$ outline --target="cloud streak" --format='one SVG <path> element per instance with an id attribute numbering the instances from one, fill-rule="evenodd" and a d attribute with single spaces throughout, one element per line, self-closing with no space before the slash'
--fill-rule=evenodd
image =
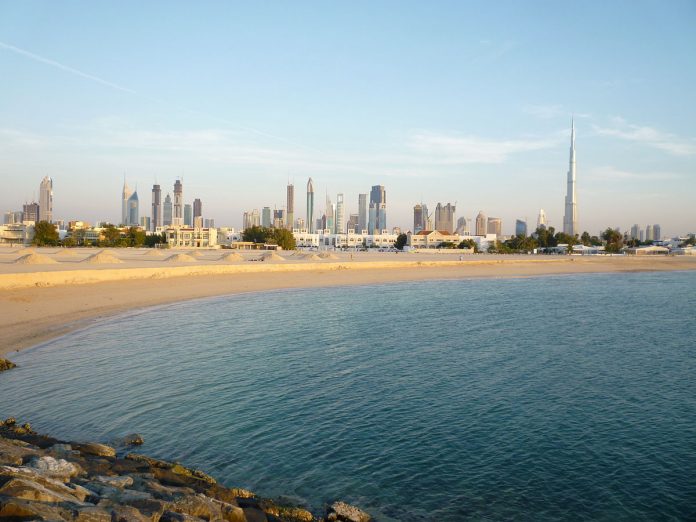
<path id="1" fill-rule="evenodd" d="M 137 94 L 136 91 L 79 70 L 50 59 L 38 55 L 4 42 L 0 41 L 0 48 L 31 59 L 38 62 L 48 65 L 100 84 L 120 91 L 132 94 Z"/>
<path id="2" fill-rule="evenodd" d="M 643 144 L 675 156 L 689 156 L 696 155 L 696 140 L 690 139 L 683 139 L 669 133 L 662 132 L 652 127 L 646 126 L 641 126 L 630 124 L 621 118 L 614 118 L 615 126 L 611 128 L 605 127 L 593 126 L 594 131 L 601 136 L 609 136 L 636 143 Z"/>

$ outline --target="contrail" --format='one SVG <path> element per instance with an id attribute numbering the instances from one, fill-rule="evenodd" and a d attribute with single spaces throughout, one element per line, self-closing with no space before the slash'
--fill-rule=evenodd
<path id="1" fill-rule="evenodd" d="M 236 127 L 241 130 L 256 134 L 260 136 L 272 139 L 295 147 L 314 152 L 321 153 L 318 150 L 266 132 L 249 127 L 243 126 L 223 118 L 196 110 L 174 105 L 167 101 L 142 94 L 134 90 L 114 83 L 65 65 L 50 59 L 38 55 L 10 44 L 0 41 L 0 48 L 4 49 L 31 59 L 51 66 L 111 88 L 137 96 L 152 102 L 170 106 L 180 110 L 222 122 L 228 125 Z"/>
<path id="2" fill-rule="evenodd" d="M 81 71 L 52 60 L 45 58 L 1 41 L 0 42 L 0 47 L 15 53 L 32 59 L 39 62 L 52 66 L 79 76 L 96 82 L 114 89 L 133 94 L 138 94 L 134 90 L 127 88 Z"/>

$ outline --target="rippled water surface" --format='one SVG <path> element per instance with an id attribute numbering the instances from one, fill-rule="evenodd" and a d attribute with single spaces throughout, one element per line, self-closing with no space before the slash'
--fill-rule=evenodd
<path id="1" fill-rule="evenodd" d="M 286 496 L 320 509 L 324 502 L 339 498 L 361 505 L 381 520 L 629 520 L 688 519 L 696 515 L 696 273 L 596 275 L 496 280 L 447 281 L 271 292 L 187 302 L 112 319 L 13 357 L 20 367 L 0 375 L 0 414 L 31 421 L 36 428 L 64 438 L 105 439 L 137 430 L 145 436 L 144 452 L 203 468 L 227 484 L 247 487 L 265 496 Z"/>

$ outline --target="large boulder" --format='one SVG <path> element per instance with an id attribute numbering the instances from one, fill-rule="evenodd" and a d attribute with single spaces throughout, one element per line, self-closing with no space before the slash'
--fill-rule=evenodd
<path id="1" fill-rule="evenodd" d="M 63 459 L 57 459 L 51 456 L 34 457 L 28 464 L 28 467 L 34 468 L 41 474 L 48 477 L 60 479 L 67 482 L 71 477 L 77 476 L 81 471 L 80 467 L 76 464 L 67 461 Z"/>
<path id="2" fill-rule="evenodd" d="M 0 372 L 4 371 L 9 370 L 16 367 L 16 364 L 6 359 L 2 358 L 0 358 Z"/>
<path id="3" fill-rule="evenodd" d="M 89 442 L 87 443 L 73 443 L 72 446 L 76 449 L 80 451 L 84 455 L 89 455 L 101 457 L 116 457 L 116 452 L 114 448 L 110 446 L 104 444 Z"/>
<path id="4" fill-rule="evenodd" d="M 80 503 L 79 499 L 71 493 L 56 491 L 56 488 L 49 488 L 37 482 L 21 478 L 12 478 L 0 486 L 0 495 L 40 502 L 54 503 L 67 502 Z"/>
<path id="5" fill-rule="evenodd" d="M 7 520 L 43 520 L 55 522 L 68 520 L 61 511 L 59 507 L 17 498 L 0 496 L 0 519 Z"/>
<path id="6" fill-rule="evenodd" d="M 28 444 L 21 441 L 0 437 L 0 465 L 21 466 L 25 459 L 37 454 L 37 449 Z"/>
<path id="7" fill-rule="evenodd" d="M 333 521 L 346 522 L 370 522 L 372 519 L 370 515 L 356 507 L 343 502 L 339 501 L 334 503 L 327 509 L 327 520 L 333 522 Z"/>

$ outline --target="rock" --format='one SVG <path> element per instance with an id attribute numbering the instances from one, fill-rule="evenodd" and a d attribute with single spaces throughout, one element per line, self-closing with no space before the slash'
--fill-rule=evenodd
<path id="1" fill-rule="evenodd" d="M 148 522 L 152 518 L 144 516 L 138 509 L 131 506 L 122 506 L 114 506 L 111 510 L 111 518 L 112 522 Z"/>
<path id="2" fill-rule="evenodd" d="M 174 512 L 170 511 L 166 511 L 161 517 L 160 522 L 203 522 L 204 519 L 181 513 Z"/>
<path id="3" fill-rule="evenodd" d="M 175 465 L 174 463 L 152 458 L 147 456 L 135 453 L 130 453 L 125 456 L 125 459 L 134 461 L 144 463 L 153 468 L 170 469 Z"/>
<path id="4" fill-rule="evenodd" d="M 2 425 L 6 427 L 13 427 L 16 423 L 16 419 L 13 417 L 8 417 L 4 422 L 3 420 Z"/>
<path id="5" fill-rule="evenodd" d="M 63 444 L 59 443 L 52 446 L 47 450 L 53 457 L 58 458 L 62 458 L 71 457 L 75 458 L 80 456 L 80 452 L 76 450 L 73 450 L 71 444 Z"/>
<path id="6" fill-rule="evenodd" d="M 84 455 L 90 455 L 102 457 L 116 457 L 116 452 L 114 448 L 110 446 L 104 444 L 96 443 L 80 443 L 72 445 Z"/>
<path id="7" fill-rule="evenodd" d="M 182 496 L 196 495 L 196 493 L 193 489 L 186 487 L 182 487 L 166 486 L 155 480 L 139 479 L 135 485 L 135 489 L 148 492 L 155 498 L 166 501 L 172 501 Z"/>
<path id="8" fill-rule="evenodd" d="M 310 522 L 314 521 L 313 515 L 307 510 L 298 507 L 278 506 L 271 502 L 267 501 L 262 501 L 260 505 L 262 510 L 267 514 L 270 514 L 288 522 Z"/>
<path id="9" fill-rule="evenodd" d="M 0 495 L 41 502 L 57 503 L 62 502 L 73 502 L 79 505 L 80 501 L 73 494 L 65 492 L 63 493 L 56 491 L 36 482 L 20 478 L 11 478 L 0 487 Z"/>
<path id="10" fill-rule="evenodd" d="M 82 506 L 71 509 L 72 520 L 76 522 L 111 522 L 112 518 L 111 512 L 96 506 Z"/>
<path id="11" fill-rule="evenodd" d="M 137 509 L 141 514 L 154 522 L 158 521 L 164 512 L 170 509 L 169 504 L 160 500 L 152 499 L 147 499 L 145 500 L 136 500 L 126 503 L 129 505 Z"/>
<path id="12" fill-rule="evenodd" d="M 172 511 L 189 515 L 207 520 L 222 519 L 222 513 L 220 504 L 201 494 L 180 497 L 170 504 L 169 510 Z"/>
<path id="13" fill-rule="evenodd" d="M 132 477 L 128 476 L 99 476 L 93 477 L 96 481 L 110 486 L 123 489 L 132 486 L 134 481 Z"/>
<path id="14" fill-rule="evenodd" d="M 67 520 L 61 511 L 58 507 L 16 498 L 6 497 L 0 496 L 0 519 L 13 520 L 43 520 L 55 522 Z"/>
<path id="15" fill-rule="evenodd" d="M 339 501 L 332 504 L 327 511 L 327 518 L 329 521 L 352 522 L 369 522 L 372 520 L 369 514 L 366 513 L 358 508 L 343 502 Z"/>
<path id="16" fill-rule="evenodd" d="M 6 359 L 2 358 L 0 358 L 0 372 L 12 369 L 16 367 L 16 364 Z"/>
<path id="17" fill-rule="evenodd" d="M 117 439 L 113 441 L 113 445 L 117 447 L 137 446 L 144 444 L 144 438 L 139 434 L 133 433 Z"/>
<path id="18" fill-rule="evenodd" d="M 37 454 L 37 451 L 29 445 L 17 440 L 7 439 L 0 437 L 0 465 L 21 466 L 25 459 Z"/>
<path id="19" fill-rule="evenodd" d="M 81 470 L 79 466 L 63 459 L 56 459 L 50 456 L 42 456 L 31 460 L 28 466 L 37 470 L 43 475 L 54 478 L 60 478 L 66 481 L 71 477 L 77 476 Z"/>

